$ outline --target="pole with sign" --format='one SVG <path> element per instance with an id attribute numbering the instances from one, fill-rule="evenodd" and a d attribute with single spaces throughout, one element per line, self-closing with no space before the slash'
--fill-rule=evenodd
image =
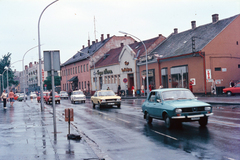
<path id="1" fill-rule="evenodd" d="M 125 91 L 126 89 L 125 98 L 127 94 L 127 87 L 126 82 L 127 84 L 128 80 L 127 78 L 124 78 L 123 81 L 125 84 Z"/>

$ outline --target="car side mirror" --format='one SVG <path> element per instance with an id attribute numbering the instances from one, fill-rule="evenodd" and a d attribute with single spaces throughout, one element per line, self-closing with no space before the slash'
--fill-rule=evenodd
<path id="1" fill-rule="evenodd" d="M 161 103 L 161 99 L 157 99 L 157 102 L 160 103 Z"/>

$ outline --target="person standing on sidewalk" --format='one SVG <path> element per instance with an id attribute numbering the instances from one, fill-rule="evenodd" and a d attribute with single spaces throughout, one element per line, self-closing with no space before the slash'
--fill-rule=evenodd
<path id="1" fill-rule="evenodd" d="M 3 101 L 3 107 L 6 108 L 8 107 L 6 107 L 7 95 L 6 90 L 4 90 L 1 96 L 1 97 Z"/>
<path id="2" fill-rule="evenodd" d="M 14 100 L 14 94 L 12 90 L 9 92 L 10 104 L 12 106 L 13 106 Z"/>

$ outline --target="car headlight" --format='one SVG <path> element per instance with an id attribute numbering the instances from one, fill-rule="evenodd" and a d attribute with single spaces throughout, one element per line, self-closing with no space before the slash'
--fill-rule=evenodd
<path id="1" fill-rule="evenodd" d="M 120 98 L 118 99 L 117 100 L 117 101 L 121 101 L 121 98 Z"/>
<path id="2" fill-rule="evenodd" d="M 205 111 L 207 111 L 211 110 L 211 107 L 205 107 Z"/>
<path id="3" fill-rule="evenodd" d="M 177 108 L 175 111 L 177 113 L 182 113 L 182 109 Z"/>

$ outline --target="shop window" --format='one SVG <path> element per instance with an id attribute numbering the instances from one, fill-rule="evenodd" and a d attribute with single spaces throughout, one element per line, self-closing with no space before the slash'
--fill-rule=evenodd
<path id="1" fill-rule="evenodd" d="M 151 87 L 151 89 L 155 89 L 156 85 L 155 84 L 155 69 L 152 69 L 148 70 L 148 78 L 149 84 Z M 147 80 L 146 75 L 146 70 L 145 70 L 143 71 L 142 72 L 142 77 L 145 77 L 145 79 L 142 78 L 142 85 L 144 85 L 146 90 L 147 86 L 147 82 L 146 78 Z"/>
<path id="2" fill-rule="evenodd" d="M 221 67 L 215 67 L 215 71 L 221 71 Z"/>
<path id="3" fill-rule="evenodd" d="M 240 64 L 238 64 L 238 68 L 240 68 Z"/>
<path id="4" fill-rule="evenodd" d="M 177 67 L 172 67 L 171 70 L 171 76 L 172 88 L 188 88 L 188 66 L 179 66 Z"/>

